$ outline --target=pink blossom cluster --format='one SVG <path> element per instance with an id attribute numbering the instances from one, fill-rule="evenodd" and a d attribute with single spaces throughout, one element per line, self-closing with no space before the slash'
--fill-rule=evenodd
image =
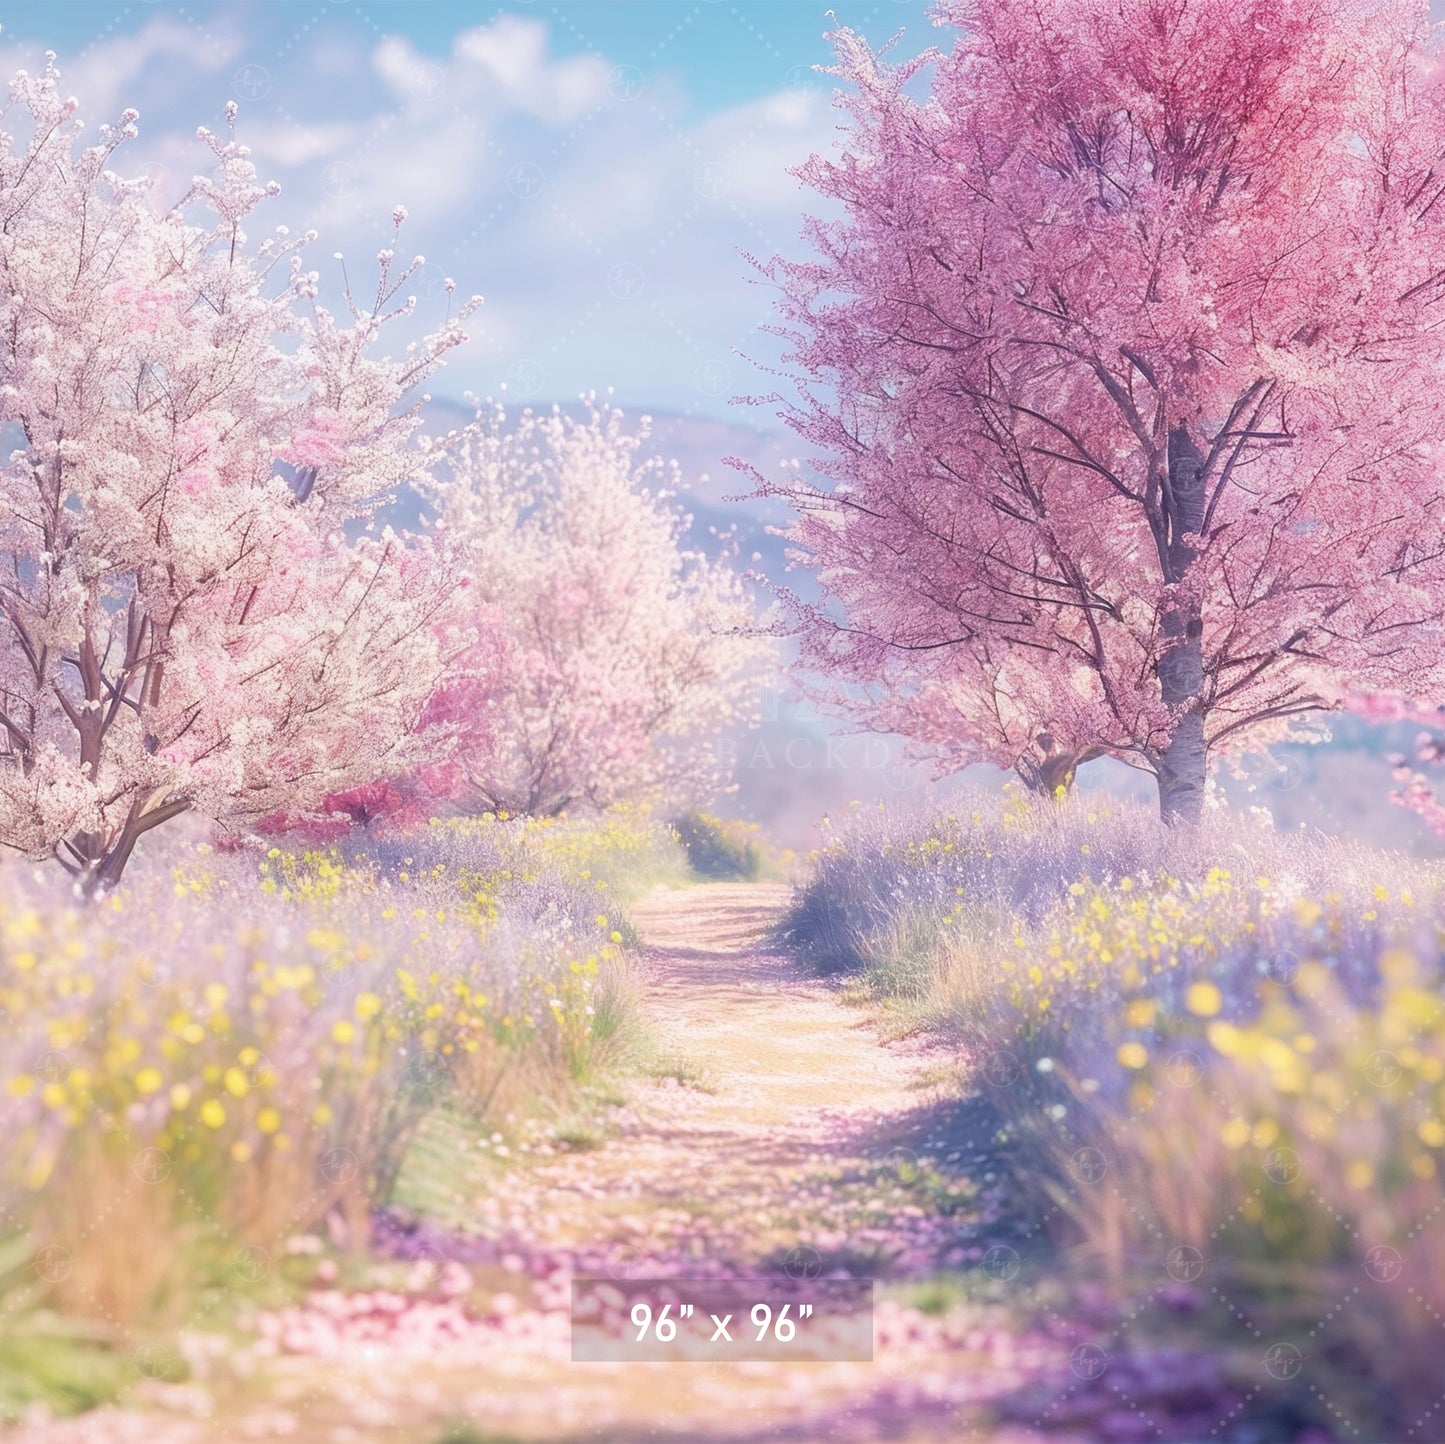
<path id="1" fill-rule="evenodd" d="M 754 634 L 752 605 L 732 564 L 728 538 L 713 558 L 685 542 L 689 517 L 673 503 L 681 479 L 677 463 L 638 459 L 651 423 L 627 431 L 621 412 L 588 396 L 586 420 L 523 411 L 510 426 L 502 405 L 478 406 L 474 423 L 440 443 L 450 468 L 423 488 L 439 512 L 441 536 L 459 540 L 472 580 L 467 602 L 478 638 L 469 669 L 457 667 L 432 704 L 428 721 L 455 723 L 464 735 L 450 778 L 455 793 L 487 809 L 534 815 L 604 808 L 621 800 L 684 803 L 707 800 L 728 782 L 726 759 L 714 740 L 721 731 L 748 716 L 768 644 Z"/>
<path id="2" fill-rule="evenodd" d="M 371 1350 L 382 1350 L 387 1359 L 431 1362 L 446 1367 L 497 1363 L 499 1357 L 522 1349 L 547 1357 L 567 1357 L 568 1321 L 565 1306 L 548 1310 L 521 1307 L 514 1296 L 504 1293 L 493 1294 L 485 1311 L 470 1311 L 465 1301 L 473 1286 L 470 1274 L 455 1261 L 445 1263 L 429 1291 L 422 1276 L 410 1277 L 406 1291 L 382 1288 L 366 1290 L 315 1289 L 299 1304 L 260 1313 L 251 1321 L 260 1341 L 254 1352 L 312 1355 L 340 1365 Z M 428 1263 L 416 1267 L 436 1274 Z"/>

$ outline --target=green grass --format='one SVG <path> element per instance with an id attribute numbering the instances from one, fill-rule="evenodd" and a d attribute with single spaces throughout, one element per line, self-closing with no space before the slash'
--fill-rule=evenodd
<path id="1" fill-rule="evenodd" d="M 674 819 L 671 826 L 681 843 L 691 869 L 698 877 L 712 881 L 755 881 L 763 876 L 766 864 L 766 852 L 756 825 L 724 820 L 698 810 L 692 810 Z"/>
<path id="2" fill-rule="evenodd" d="M 480 1126 L 445 1105 L 434 1110 L 420 1126 L 405 1159 L 393 1193 L 393 1201 L 401 1207 L 445 1223 L 462 1223 L 469 1213 L 469 1201 L 484 1191 L 503 1165 L 476 1147 Z"/>
<path id="3" fill-rule="evenodd" d="M 569 1152 L 593 1151 L 602 1147 L 606 1137 L 604 1131 L 596 1125 L 583 1120 L 578 1120 L 566 1124 L 556 1129 L 552 1134 L 554 1146 Z"/>
<path id="4" fill-rule="evenodd" d="M 646 1075 L 656 1080 L 673 1079 L 681 1086 L 710 1095 L 716 1095 L 721 1089 L 714 1070 L 684 1052 L 670 1051 L 655 1055 L 647 1060 L 645 1067 Z"/>
<path id="5" fill-rule="evenodd" d="M 449 1426 L 430 1443 L 433 1444 L 525 1444 L 514 1435 L 501 1435 L 479 1429 L 467 1423 L 457 1423 Z"/>
<path id="6" fill-rule="evenodd" d="M 133 1359 L 113 1348 L 108 1330 L 35 1310 L 9 1320 L 0 1335 L 0 1420 L 15 1422 L 28 1407 L 42 1403 L 57 1415 L 77 1413 L 110 1402 L 134 1376 Z"/>

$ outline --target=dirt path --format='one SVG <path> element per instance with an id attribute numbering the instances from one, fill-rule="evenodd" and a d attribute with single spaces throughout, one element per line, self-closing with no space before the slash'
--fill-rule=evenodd
<path id="1" fill-rule="evenodd" d="M 913 1044 L 890 1044 L 826 982 L 808 978 L 764 941 L 787 898 L 779 885 L 717 885 L 655 893 L 631 912 L 644 944 L 638 967 L 651 1034 L 673 1074 L 639 1084 L 602 1147 L 515 1161 L 481 1199 L 461 1201 L 466 1234 L 407 1221 L 381 1233 L 380 1245 L 396 1262 L 375 1265 L 365 1287 L 318 1287 L 304 1305 L 256 1320 L 260 1341 L 235 1350 L 199 1333 L 184 1344 L 192 1380 L 180 1385 L 142 1374 L 122 1411 L 15 1433 L 16 1444 L 193 1444 L 284 1437 L 326 1444 L 551 1441 L 971 1440 L 1037 1437 L 989 1425 L 990 1405 L 1068 1357 L 1068 1339 L 1018 1336 L 985 1304 L 934 1319 L 880 1294 L 871 1364 L 570 1364 L 567 1312 L 571 1277 L 763 1277 L 803 1255 L 813 1268 L 901 1283 L 976 1264 L 998 1237 L 990 1122 L 979 1107 L 960 1106 L 927 1081 L 948 1059 Z"/>

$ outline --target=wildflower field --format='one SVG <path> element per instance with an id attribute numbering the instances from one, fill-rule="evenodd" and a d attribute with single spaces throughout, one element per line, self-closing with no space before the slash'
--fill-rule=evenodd
<path id="1" fill-rule="evenodd" d="M 876 1286 L 871 1364 L 719 1366 L 762 1428 L 811 1427 L 806 1437 L 1308 1440 L 1434 1438 L 1445 1287 L 1439 1232 L 1445 1225 L 1445 1020 L 1439 972 L 1445 865 L 1273 828 L 1266 817 L 1213 813 L 1187 834 L 1099 793 L 1051 800 L 1010 789 L 916 812 L 857 807 L 782 886 L 709 880 L 723 833 L 743 860 L 758 836 L 702 817 L 671 828 L 630 807 L 591 821 L 460 818 L 311 850 L 262 845 L 226 851 L 179 836 L 97 904 L 69 903 L 17 868 L 3 878 L 5 1228 L 0 1247 L 0 1412 L 23 1441 L 126 1440 L 128 1425 L 181 1442 L 298 1429 L 328 1440 L 628 1439 L 672 1416 L 683 1438 L 732 1438 L 704 1374 L 657 1395 L 646 1365 L 618 1365 L 588 1386 L 566 1360 L 572 1280 L 792 1276 L 796 1258 Z M 777 1103 L 746 1078 L 761 1053 L 808 1038 L 823 1051 L 779 1066 Z M 728 951 L 707 942 L 732 889 L 751 912 Z M 749 1156 L 761 1145 L 812 1157 L 801 1171 Z M 636 914 L 655 940 L 640 970 Z"/>
<path id="2" fill-rule="evenodd" d="M 13 1417 L 29 1404 L 93 1404 L 125 1379 L 104 1363 L 119 1336 L 131 1346 L 199 1316 L 231 1318 L 244 1298 L 274 1299 L 297 1247 L 365 1251 L 376 1216 L 407 1186 L 407 1158 L 429 1125 L 545 1142 L 625 1057 L 633 1023 L 625 903 L 640 885 L 686 874 L 682 850 L 668 829 L 626 809 L 590 825 L 486 818 L 441 821 L 379 851 L 173 848 L 152 858 L 99 906 L 58 905 L 53 886 L 9 868 L 0 879 L 1 1001 L 8 1031 L 2 1058 L 4 1326 L 0 1326 L 0 1411 Z"/>
<path id="3" fill-rule="evenodd" d="M 1243 1347 L 1259 1366 L 1252 1393 L 1276 1395 L 1263 1437 L 1287 1438 L 1308 1423 L 1333 1438 L 1439 1438 L 1445 1210 L 1445 1007 L 1441 986 L 1445 866 L 1327 838 L 1278 835 L 1261 819 L 1218 816 L 1182 838 L 1148 815 L 1096 796 L 1058 804 L 1017 795 L 1005 804 L 981 798 L 919 818 L 856 811 L 818 856 L 783 925 L 784 936 L 816 968 L 849 976 L 855 995 L 882 1004 L 897 1034 L 937 1033 L 956 1045 L 966 1079 L 990 1107 L 1008 1158 L 1019 1234 L 993 1262 L 1062 1277 L 1075 1300 L 1105 1299 L 1106 1340 L 1142 1310 L 1169 1336 L 1207 1354 Z"/>

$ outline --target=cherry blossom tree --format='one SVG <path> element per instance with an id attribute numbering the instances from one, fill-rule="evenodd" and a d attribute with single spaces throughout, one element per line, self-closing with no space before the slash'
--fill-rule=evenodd
<path id="1" fill-rule="evenodd" d="M 769 646 L 753 633 L 752 605 L 732 563 L 733 541 L 720 535 L 714 558 L 684 544 L 690 518 L 672 502 L 681 480 L 677 463 L 637 459 L 651 422 L 626 432 L 621 412 L 588 396 L 586 420 L 525 410 L 510 426 L 502 404 L 478 405 L 474 422 L 440 444 L 450 459 L 449 474 L 423 489 L 437 508 L 441 532 L 461 548 L 473 580 L 468 596 L 482 658 L 438 695 L 435 713 L 463 728 L 465 740 L 453 771 L 452 793 L 487 810 L 548 816 L 570 809 L 601 809 L 623 800 L 675 805 L 706 800 L 729 781 L 717 734 L 746 717 Z"/>
<path id="2" fill-rule="evenodd" d="M 1390 756 L 1396 788 L 1390 795 L 1391 801 L 1415 813 L 1437 834 L 1445 835 L 1445 804 L 1422 767 L 1436 771 L 1445 763 L 1445 707 L 1429 705 L 1400 691 L 1349 694 L 1346 700 L 1348 710 L 1369 722 L 1381 725 L 1413 723 L 1425 729 L 1417 733 L 1413 741 L 1412 755 L 1396 754 Z"/>
<path id="3" fill-rule="evenodd" d="M 0 481 L 0 843 L 31 858 L 55 857 L 91 894 L 115 883 L 142 834 L 190 809 L 234 830 L 275 814 L 303 815 L 330 794 L 371 781 L 409 756 L 414 728 L 448 663 L 445 620 L 458 563 L 444 545 L 366 528 L 392 487 L 418 479 L 428 459 L 410 443 L 420 403 L 397 404 L 436 368 L 479 298 L 398 362 L 366 355 L 385 323 L 413 306 L 397 295 L 421 260 L 398 268 L 392 244 L 381 252 L 376 296 L 359 305 L 347 285 L 348 324 L 318 305 L 318 273 L 304 268 L 302 249 L 314 236 L 290 238 L 283 226 L 250 251 L 243 225 L 276 186 L 261 186 L 228 106 L 229 137 L 198 131 L 215 163 L 174 209 L 161 214 L 145 181 L 124 181 L 110 167 L 118 149 L 136 133 L 133 109 L 82 149 L 76 101 L 62 98 L 53 54 L 42 76 L 15 76 L 0 144 L 0 423 L 11 443 Z"/>
<path id="4" fill-rule="evenodd" d="M 1100 751 L 1155 773 L 1166 820 L 1198 819 L 1210 755 L 1278 734 L 1303 712 L 1340 706 L 1347 688 L 1387 688 L 1438 676 L 1442 654 L 1425 625 L 1441 618 L 1442 224 L 1445 220 L 1445 127 L 1426 5 L 1405 0 L 944 0 L 933 15 L 961 32 L 954 45 L 893 66 L 846 28 L 833 33 L 849 126 L 840 159 L 812 158 L 793 173 L 841 208 L 840 219 L 807 221 L 814 257 L 758 265 L 778 290 L 785 366 L 800 395 L 781 415 L 817 450 L 815 483 L 754 475 L 760 489 L 796 506 L 795 559 L 816 574 L 821 600 L 789 599 L 805 665 L 825 673 L 866 722 L 897 729 L 946 767 L 988 759 L 1048 786 Z M 915 100 L 913 83 L 932 67 L 931 95 Z"/>

